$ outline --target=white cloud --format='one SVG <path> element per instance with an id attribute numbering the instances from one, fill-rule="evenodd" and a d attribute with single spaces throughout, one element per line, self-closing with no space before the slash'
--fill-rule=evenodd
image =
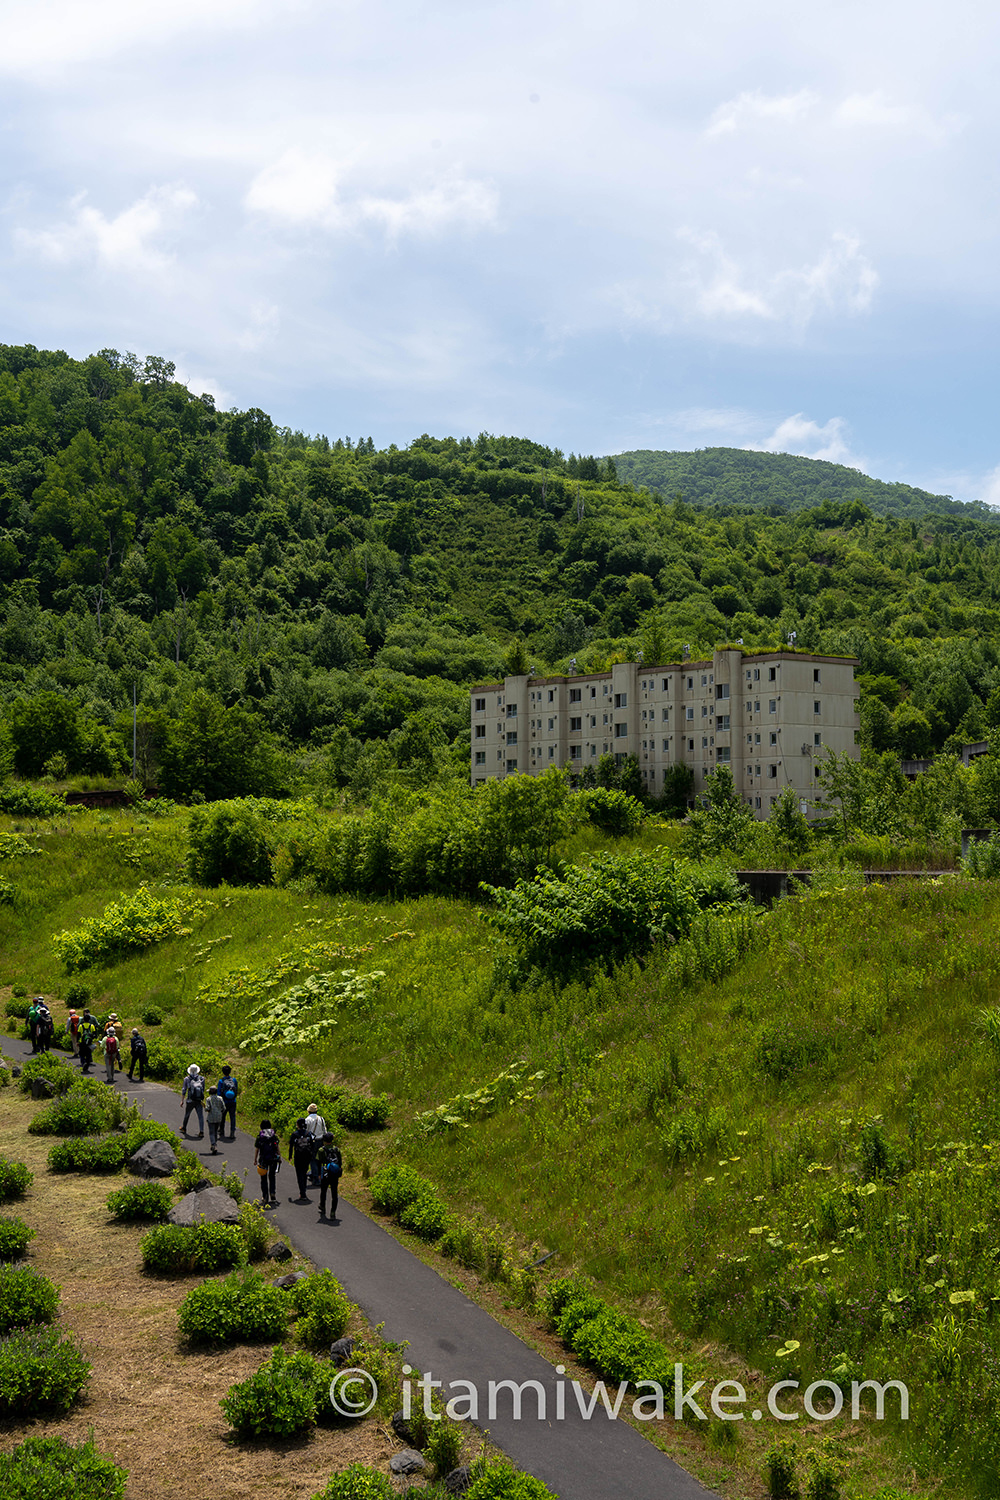
<path id="1" fill-rule="evenodd" d="M 952 114 L 936 119 L 924 108 L 918 105 L 895 103 L 881 89 L 870 93 L 853 93 L 844 99 L 833 114 L 834 124 L 848 128 L 872 128 L 917 134 L 936 140 L 941 140 L 961 129 L 964 122 L 960 116 Z"/>
<path id="2" fill-rule="evenodd" d="M 109 218 L 79 195 L 71 202 L 72 218 L 47 230 L 20 230 L 18 237 L 25 247 L 38 251 L 43 259 L 55 264 L 93 260 L 106 269 L 129 273 L 162 272 L 172 260 L 164 245 L 177 223 L 198 201 L 194 193 L 180 184 L 153 188 L 117 215 Z"/>
<path id="3" fill-rule="evenodd" d="M 261 301 L 251 306 L 245 327 L 237 335 L 235 340 L 237 348 L 247 353 L 254 352 L 273 339 L 279 329 L 280 315 L 278 307 L 272 303 Z"/>
<path id="4" fill-rule="evenodd" d="M 833 417 L 821 425 L 807 418 L 800 412 L 781 421 L 771 436 L 761 442 L 745 444 L 746 449 L 753 451 L 790 453 L 859 468 L 864 468 L 864 461 L 852 455 L 847 441 L 846 424 L 842 418 Z"/>
<path id="5" fill-rule="evenodd" d="M 697 312 L 708 319 L 751 319 L 790 322 L 803 326 L 821 311 L 859 313 L 869 309 L 879 276 L 861 251 L 858 239 L 837 232 L 815 262 L 801 267 L 788 267 L 754 276 L 725 251 L 718 234 L 684 228 L 678 234 L 699 252 L 701 259 L 688 264 L 686 280 Z"/>
<path id="6" fill-rule="evenodd" d="M 799 120 L 819 102 L 818 96 L 809 89 L 803 89 L 794 93 L 769 97 L 758 90 L 743 92 L 735 98 L 719 106 L 713 113 L 705 133 L 709 139 L 736 133 L 757 122 L 772 122 L 785 125 L 792 124 Z"/>
<path id="7" fill-rule="evenodd" d="M 257 174 L 244 197 L 246 209 L 290 226 L 314 225 L 331 231 L 356 229 L 368 224 L 379 226 L 392 238 L 405 233 L 432 235 L 454 226 L 477 228 L 494 223 L 497 211 L 497 192 L 487 183 L 453 175 L 431 185 L 400 195 L 361 195 L 343 186 L 349 163 L 338 163 L 328 156 L 307 154 L 295 147 Z"/>

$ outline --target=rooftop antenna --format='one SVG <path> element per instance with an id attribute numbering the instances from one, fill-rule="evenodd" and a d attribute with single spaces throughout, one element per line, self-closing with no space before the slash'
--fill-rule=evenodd
<path id="1" fill-rule="evenodd" d="M 789 633 L 788 639 L 789 645 L 793 646 L 797 638 L 797 634 L 794 630 Z"/>
<path id="2" fill-rule="evenodd" d="M 639 666 L 644 662 L 644 654 L 641 649 L 637 652 L 636 661 Z"/>
<path id="3" fill-rule="evenodd" d="M 577 665 L 577 660 L 575 657 L 570 660 L 570 671 L 571 675 L 576 673 Z"/>
<path id="4" fill-rule="evenodd" d="M 683 659 L 687 660 L 690 659 L 691 649 L 690 643 L 683 646 Z"/>
<path id="5" fill-rule="evenodd" d="M 741 647 L 744 643 L 744 638 L 740 637 L 742 638 L 738 638 L 737 642 Z"/>

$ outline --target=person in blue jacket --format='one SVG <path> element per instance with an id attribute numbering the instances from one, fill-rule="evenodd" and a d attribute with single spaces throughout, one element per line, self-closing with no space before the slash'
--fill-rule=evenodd
<path id="1" fill-rule="evenodd" d="M 225 1065 L 217 1084 L 218 1096 L 224 1104 L 230 1124 L 230 1132 L 229 1139 L 234 1141 L 236 1130 L 236 1105 L 239 1089 L 238 1081 L 231 1071 L 230 1065 Z M 221 1128 L 220 1139 L 225 1139 L 225 1117 L 224 1115 Z"/>

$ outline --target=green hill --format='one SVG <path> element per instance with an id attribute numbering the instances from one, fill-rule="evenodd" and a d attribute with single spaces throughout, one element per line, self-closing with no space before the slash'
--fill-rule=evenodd
<path id="1" fill-rule="evenodd" d="M 628 481 L 627 462 L 568 455 L 515 436 L 418 437 L 405 449 L 280 429 L 264 411 L 223 412 L 176 381 L 169 361 L 103 351 L 79 362 L 60 352 L 0 345 L 0 760 L 31 776 L 51 761 L 56 771 L 117 774 L 132 756 L 132 691 L 138 699 L 137 749 L 142 770 L 177 791 L 279 791 L 322 763 L 324 775 L 369 786 L 390 766 L 463 765 L 468 748 L 467 688 L 524 656 L 542 668 L 595 668 L 638 651 L 666 660 L 731 639 L 762 650 L 796 640 L 800 649 L 858 655 L 864 676 L 866 738 L 873 747 L 920 755 L 956 739 L 977 739 L 1000 718 L 1000 539 L 992 513 L 799 458 L 723 450 L 656 456 L 699 482 L 669 480 L 670 500 Z M 212 732 L 217 748 L 212 774 L 183 753 L 184 723 Z M 893 498 L 919 515 L 884 514 Z"/>
<path id="2" fill-rule="evenodd" d="M 613 455 L 618 475 L 638 487 L 644 485 L 668 500 L 680 493 L 686 501 L 702 506 L 726 506 L 793 511 L 817 506 L 827 499 L 836 503 L 859 499 L 876 514 L 921 519 L 931 515 L 973 514 L 986 519 L 997 519 L 996 512 L 979 501 L 969 505 L 901 483 L 886 483 L 840 464 L 788 454 L 716 447 L 690 451 L 637 450 Z"/>

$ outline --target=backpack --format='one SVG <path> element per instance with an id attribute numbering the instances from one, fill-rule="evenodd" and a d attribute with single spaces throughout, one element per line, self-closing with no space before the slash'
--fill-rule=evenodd
<path id="1" fill-rule="evenodd" d="M 227 1105 L 234 1102 L 237 1096 L 237 1083 L 235 1078 L 230 1075 L 220 1079 L 219 1093 Z"/>
<path id="2" fill-rule="evenodd" d="M 277 1160 L 280 1155 L 277 1136 L 274 1129 L 260 1131 L 257 1141 L 257 1145 L 259 1161 L 269 1165 Z"/>
<path id="3" fill-rule="evenodd" d="M 205 1088 L 204 1081 L 200 1075 L 189 1079 L 187 1091 L 187 1098 L 190 1103 L 199 1104 L 203 1101 Z"/>
<path id="4" fill-rule="evenodd" d="M 105 1049 L 106 1055 L 117 1055 L 119 1049 L 116 1035 L 112 1032 L 108 1032 L 105 1039 Z"/>
<path id="5" fill-rule="evenodd" d="M 328 1179 L 338 1179 L 342 1174 L 342 1166 L 340 1160 L 335 1156 L 330 1156 L 323 1163 L 321 1169 L 321 1177 Z"/>
<path id="6" fill-rule="evenodd" d="M 132 1047 L 135 1056 L 144 1061 L 147 1059 L 148 1051 L 147 1045 L 144 1038 L 140 1037 L 134 1039 Z"/>

